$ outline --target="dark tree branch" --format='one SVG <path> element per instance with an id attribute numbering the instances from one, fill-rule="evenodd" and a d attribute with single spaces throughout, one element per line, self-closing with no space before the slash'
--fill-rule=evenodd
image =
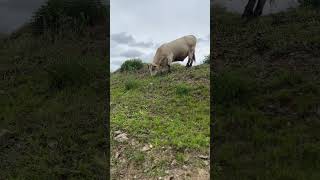
<path id="1" fill-rule="evenodd" d="M 264 6 L 266 2 L 266 0 L 259 0 L 257 5 L 254 11 L 254 16 L 261 16 L 263 11 Z"/>
<path id="2" fill-rule="evenodd" d="M 253 10 L 256 3 L 256 0 L 249 0 L 242 15 L 243 19 L 244 18 L 252 17 L 253 15 Z"/>
<path id="3" fill-rule="evenodd" d="M 248 19 L 253 17 L 257 17 L 262 15 L 263 9 L 266 2 L 266 0 L 258 0 L 258 3 L 257 0 L 249 0 L 242 15 L 242 18 L 248 18 Z M 257 1 L 257 6 L 256 4 Z"/>

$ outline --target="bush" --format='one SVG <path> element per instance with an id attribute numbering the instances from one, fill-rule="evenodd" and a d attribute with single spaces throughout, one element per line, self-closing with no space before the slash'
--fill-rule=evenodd
<path id="1" fill-rule="evenodd" d="M 206 56 L 205 57 L 203 63 L 206 64 L 210 64 L 210 54 Z"/>
<path id="2" fill-rule="evenodd" d="M 99 22 L 106 21 L 106 7 L 101 0 L 71 0 L 67 1 L 63 0 L 49 0 L 34 13 L 31 23 L 34 34 L 41 34 L 47 31 L 52 31 L 50 32 L 56 33 L 65 29 L 73 29 L 78 32 L 83 26 L 94 25 Z"/>
<path id="3" fill-rule="evenodd" d="M 128 60 L 124 62 L 121 66 L 120 70 L 121 72 L 128 71 L 135 71 L 143 68 L 143 64 L 141 60 L 139 59 L 131 59 L 133 60 Z"/>

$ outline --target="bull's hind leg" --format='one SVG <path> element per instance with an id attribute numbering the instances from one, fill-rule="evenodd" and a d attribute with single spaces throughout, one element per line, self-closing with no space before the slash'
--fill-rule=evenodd
<path id="1" fill-rule="evenodd" d="M 188 61 L 186 65 L 186 68 L 188 68 L 192 66 L 192 60 L 189 54 L 188 55 Z"/>
<path id="2" fill-rule="evenodd" d="M 190 60 L 188 58 L 188 61 L 186 65 L 186 68 L 189 68 L 190 66 Z"/>
<path id="3" fill-rule="evenodd" d="M 188 61 L 186 67 L 192 67 L 192 65 L 194 58 L 194 51 L 193 50 L 189 52 L 188 55 Z"/>

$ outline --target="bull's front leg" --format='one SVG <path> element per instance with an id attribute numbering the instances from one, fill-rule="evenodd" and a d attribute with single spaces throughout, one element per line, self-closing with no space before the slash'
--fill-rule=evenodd
<path id="1" fill-rule="evenodd" d="M 193 60 L 194 56 L 193 58 L 194 55 L 194 52 L 193 51 L 189 51 L 188 56 L 188 61 L 186 66 L 187 68 L 192 67 Z"/>

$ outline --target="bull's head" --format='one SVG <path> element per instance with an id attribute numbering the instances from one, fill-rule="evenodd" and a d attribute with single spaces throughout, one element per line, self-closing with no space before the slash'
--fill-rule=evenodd
<path id="1" fill-rule="evenodd" d="M 148 65 L 148 68 L 150 72 L 151 76 L 152 76 L 156 75 L 159 71 L 160 70 L 159 65 L 152 63 Z"/>

